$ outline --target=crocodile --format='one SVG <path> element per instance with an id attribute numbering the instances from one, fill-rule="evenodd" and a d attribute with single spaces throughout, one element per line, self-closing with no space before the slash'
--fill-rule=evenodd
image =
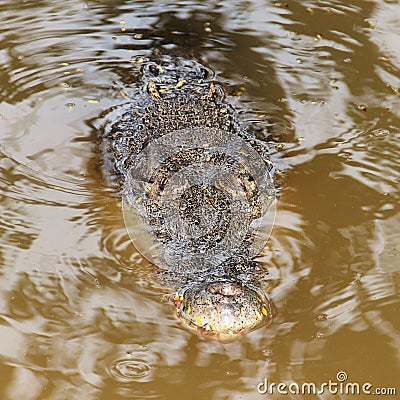
<path id="1" fill-rule="evenodd" d="M 136 248 L 149 260 L 158 266 L 163 280 L 175 290 L 172 300 L 179 318 L 185 326 L 195 330 L 207 338 L 229 341 L 270 322 L 273 314 L 273 305 L 260 285 L 268 271 L 255 259 L 268 238 L 275 199 L 274 165 L 271 160 L 269 146 L 257 137 L 242 120 L 232 104 L 228 101 L 222 84 L 216 80 L 212 71 L 197 60 L 174 56 L 163 56 L 136 59 L 136 65 L 140 65 L 139 76 L 128 101 L 114 109 L 115 114 L 104 127 L 101 138 L 103 156 L 108 170 L 120 192 L 127 230 Z"/>

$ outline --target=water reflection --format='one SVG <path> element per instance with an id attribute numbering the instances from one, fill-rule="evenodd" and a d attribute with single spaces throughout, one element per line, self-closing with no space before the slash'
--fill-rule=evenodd
<path id="1" fill-rule="evenodd" d="M 358 1 L 348 4 L 339 0 L 327 2 L 186 2 L 76 1 L 52 2 L 36 0 L 19 4 L 7 1 L 0 6 L 0 73 L 0 163 L 1 211 L 0 228 L 1 374 L 4 384 L 0 390 L 2 398 L 45 399 L 182 398 L 260 398 L 255 389 L 261 380 L 325 381 L 343 369 L 352 381 L 369 379 L 375 385 L 396 385 L 400 368 L 398 240 L 399 236 L 399 105 L 398 4 L 391 2 Z M 153 50 L 191 53 L 213 68 L 244 119 L 252 122 L 259 137 L 278 142 L 279 164 L 286 171 L 275 229 L 262 258 L 270 272 L 264 284 L 279 311 L 272 325 L 230 344 L 202 341 L 179 326 L 166 299 L 170 292 L 157 282 L 157 270 L 134 251 L 125 232 L 121 210 L 99 167 L 95 131 L 101 127 L 98 116 L 110 107 L 127 100 L 122 93 L 134 97 L 137 72 L 130 58 L 150 54 Z"/>

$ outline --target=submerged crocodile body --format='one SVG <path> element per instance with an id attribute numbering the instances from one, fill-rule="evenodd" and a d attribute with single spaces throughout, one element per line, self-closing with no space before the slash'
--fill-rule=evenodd
<path id="1" fill-rule="evenodd" d="M 133 99 L 119 108 L 117 118 L 104 130 L 102 142 L 105 160 L 112 168 L 122 195 L 125 220 L 130 236 L 138 250 L 161 269 L 167 282 L 177 290 L 174 300 L 178 316 L 189 326 L 198 330 L 204 335 L 223 340 L 234 339 L 239 335 L 269 321 L 271 317 L 271 306 L 259 283 L 265 272 L 254 260 L 267 239 L 270 227 L 269 216 L 274 199 L 273 166 L 269 158 L 269 150 L 265 143 L 257 139 L 240 121 L 233 107 L 226 101 L 222 87 L 211 79 L 211 72 L 196 61 L 165 56 L 155 61 L 145 60 L 142 64 L 140 81 Z"/>

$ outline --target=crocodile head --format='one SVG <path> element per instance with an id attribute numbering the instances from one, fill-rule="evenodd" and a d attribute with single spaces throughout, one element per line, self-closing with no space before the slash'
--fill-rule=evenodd
<path id="1" fill-rule="evenodd" d="M 236 339 L 242 334 L 270 321 L 272 316 L 272 309 L 270 303 L 262 292 L 258 289 L 244 284 L 238 281 L 222 280 L 218 280 L 209 283 L 193 284 L 183 289 L 176 294 L 175 301 L 178 317 L 189 327 L 196 330 L 203 336 L 221 341 L 231 341 Z"/>

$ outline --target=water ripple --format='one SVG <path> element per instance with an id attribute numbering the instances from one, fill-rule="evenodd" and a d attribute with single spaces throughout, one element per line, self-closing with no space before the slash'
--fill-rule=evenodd
<path id="1" fill-rule="evenodd" d="M 127 352 L 125 355 L 114 360 L 108 365 L 108 372 L 115 380 L 122 383 L 137 382 L 148 382 L 152 380 L 152 376 L 156 359 L 156 358 L 153 354 L 143 351 L 135 351 Z"/>

